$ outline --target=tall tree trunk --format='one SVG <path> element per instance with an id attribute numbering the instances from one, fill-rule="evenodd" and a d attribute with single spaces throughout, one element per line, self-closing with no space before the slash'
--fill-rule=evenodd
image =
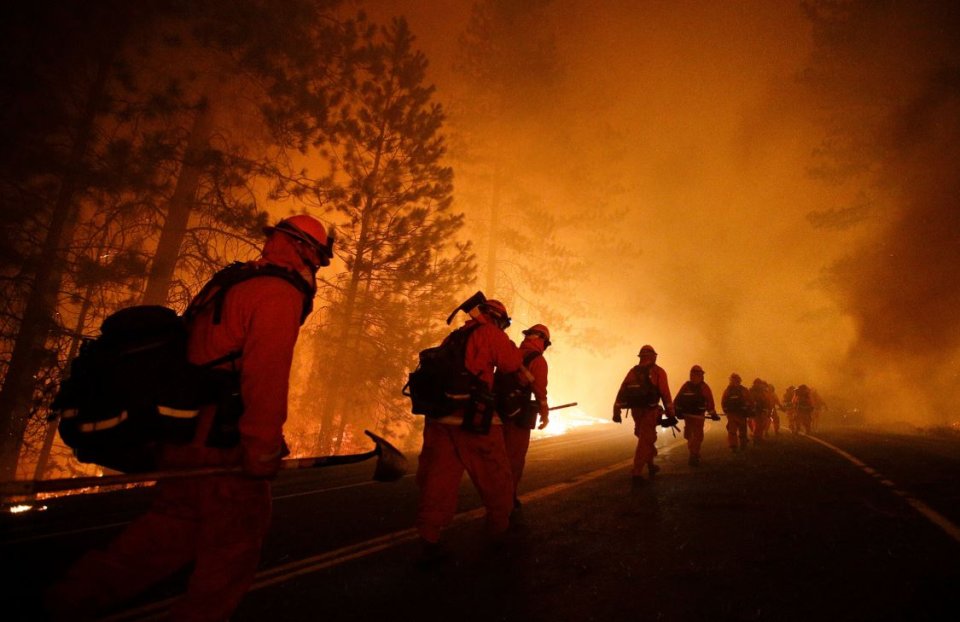
<path id="1" fill-rule="evenodd" d="M 91 144 L 98 111 L 102 109 L 106 94 L 106 86 L 112 64 L 121 43 L 121 39 L 118 35 L 100 59 L 95 77 L 90 86 L 82 115 L 79 119 L 77 134 L 68 159 L 45 239 L 40 253 L 33 285 L 26 303 L 5 379 L 0 394 L 0 479 L 13 479 L 16 473 L 19 454 L 31 408 L 35 389 L 34 378 L 41 366 L 57 303 L 67 247 L 71 239 L 76 220 L 75 194 L 84 186 L 80 173 Z"/>
<path id="2" fill-rule="evenodd" d="M 486 268 L 486 283 L 485 288 L 487 296 L 493 297 L 497 296 L 496 287 L 497 264 L 500 208 L 500 198 L 501 178 L 499 157 L 494 164 L 490 210 L 490 223 L 488 233 L 488 242 Z"/>
<path id="3" fill-rule="evenodd" d="M 364 265 L 363 258 L 368 249 L 371 225 L 371 221 L 375 207 L 375 189 L 378 181 L 386 131 L 386 118 L 381 122 L 373 164 L 364 184 L 366 194 L 362 208 L 360 230 L 358 236 L 356 255 L 345 295 L 340 334 L 333 359 L 336 363 L 323 383 L 322 409 L 320 439 L 321 449 L 333 440 L 331 433 L 334 419 L 342 403 L 342 380 L 350 370 L 343 364 L 349 345 L 350 335 L 355 323 L 353 317 L 361 279 L 364 275 Z"/>
<path id="4" fill-rule="evenodd" d="M 92 298 L 94 289 L 92 285 L 87 287 L 79 314 L 77 324 L 71 342 L 70 349 L 65 361 L 65 367 L 68 371 L 71 363 L 76 356 L 80 345 L 88 314 L 92 305 Z M 56 438 L 59 421 L 59 417 L 51 414 L 45 432 L 42 446 L 38 456 L 33 479 L 41 479 L 46 471 L 53 444 Z"/>
<path id="5" fill-rule="evenodd" d="M 203 157 L 209 143 L 213 125 L 212 107 L 205 98 L 199 105 L 183 157 L 183 162 L 174 192 L 170 200 L 166 216 L 150 271 L 141 304 L 152 305 L 162 305 L 166 304 L 183 240 L 185 236 L 190 216 L 195 205 L 196 196 L 203 167 Z"/>

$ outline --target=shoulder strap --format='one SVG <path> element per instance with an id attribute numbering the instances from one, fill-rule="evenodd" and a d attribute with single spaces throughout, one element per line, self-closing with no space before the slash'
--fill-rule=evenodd
<path id="1" fill-rule="evenodd" d="M 532 361 L 538 357 L 543 356 L 541 352 L 532 351 L 523 356 L 523 366 L 528 367 Z"/>
<path id="2" fill-rule="evenodd" d="M 250 262 L 234 262 L 216 273 L 192 301 L 184 315 L 188 322 L 193 320 L 198 314 L 210 304 L 214 304 L 213 324 L 221 323 L 224 300 L 229 289 L 242 282 L 259 277 L 273 277 L 285 280 L 297 289 L 304 296 L 300 322 L 302 324 L 312 310 L 314 289 L 303 277 L 293 270 L 271 264 L 257 264 Z"/>

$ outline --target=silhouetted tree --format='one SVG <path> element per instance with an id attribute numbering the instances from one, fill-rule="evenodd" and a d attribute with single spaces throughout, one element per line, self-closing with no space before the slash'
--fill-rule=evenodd
<path id="1" fill-rule="evenodd" d="M 468 246 L 456 241 L 464 219 L 451 210 L 452 170 L 444 164 L 445 142 L 441 131 L 444 118 L 440 105 L 432 101 L 435 88 L 424 84 L 427 62 L 422 53 L 413 49 L 414 38 L 404 20 L 396 19 L 387 27 L 367 31 L 358 50 L 358 89 L 343 105 L 329 156 L 332 178 L 341 191 L 332 193 L 332 207 L 343 221 L 338 252 L 347 270 L 333 278 L 324 321 L 314 336 L 318 355 L 310 385 L 319 391 L 320 447 L 339 449 L 348 425 L 389 426 L 407 407 L 398 393 L 416 352 L 438 336 L 437 319 L 452 305 L 458 291 L 473 278 L 474 268 Z"/>

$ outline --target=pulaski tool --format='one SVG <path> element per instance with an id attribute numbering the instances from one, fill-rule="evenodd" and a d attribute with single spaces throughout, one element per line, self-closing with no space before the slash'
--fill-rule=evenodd
<path id="1" fill-rule="evenodd" d="M 86 488 L 166 480 L 178 478 L 242 473 L 242 466 L 231 467 L 206 467 L 171 469 L 146 473 L 124 474 L 95 477 L 68 478 L 44 480 L 17 480 L 0 483 L 0 497 L 24 496 L 47 492 L 53 492 Z M 329 467 L 360 462 L 376 457 L 377 459 L 372 480 L 383 482 L 391 482 L 402 478 L 407 472 L 407 461 L 404 455 L 386 440 L 369 431 L 364 432 L 375 442 L 375 448 L 367 452 L 356 454 L 313 457 L 282 460 L 281 470 L 291 470 Z"/>
<path id="2" fill-rule="evenodd" d="M 451 312 L 446 321 L 449 326 L 458 312 L 463 311 L 475 319 L 479 311 L 478 307 L 486 301 L 486 298 L 482 291 L 478 291 L 467 299 Z"/>

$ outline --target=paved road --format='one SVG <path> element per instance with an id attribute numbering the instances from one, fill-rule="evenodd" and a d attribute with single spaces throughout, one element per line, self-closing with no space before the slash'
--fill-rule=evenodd
<path id="1" fill-rule="evenodd" d="M 427 572 L 414 567 L 417 546 L 411 526 L 416 497 L 412 477 L 393 485 L 369 484 L 370 465 L 294 474 L 277 482 L 274 522 L 257 583 L 236 614 L 235 620 L 372 620 L 386 615 L 395 620 L 953 620 L 960 614 L 960 440 L 841 429 L 822 431 L 813 438 L 782 436 L 743 454 L 729 454 L 718 424 L 707 433 L 703 467 L 687 467 L 685 447 L 668 433 L 660 435 L 662 472 L 655 481 L 632 487 L 627 466 L 635 443 L 628 428 L 607 424 L 540 441 L 532 446 L 523 488 L 524 508 L 506 545 L 492 549 L 483 542 L 477 495 L 467 483 L 461 493 L 462 516 L 448 534 L 452 561 Z M 146 505 L 145 490 L 52 501 L 46 513 L 4 518 L 0 553 L 11 592 L 4 600 L 15 604 L 16 617 L 31 619 L 38 593 L 84 548 L 102 543 Z M 179 583 L 174 579 L 113 619 L 151 619 L 164 611 L 164 599 L 176 594 Z"/>

